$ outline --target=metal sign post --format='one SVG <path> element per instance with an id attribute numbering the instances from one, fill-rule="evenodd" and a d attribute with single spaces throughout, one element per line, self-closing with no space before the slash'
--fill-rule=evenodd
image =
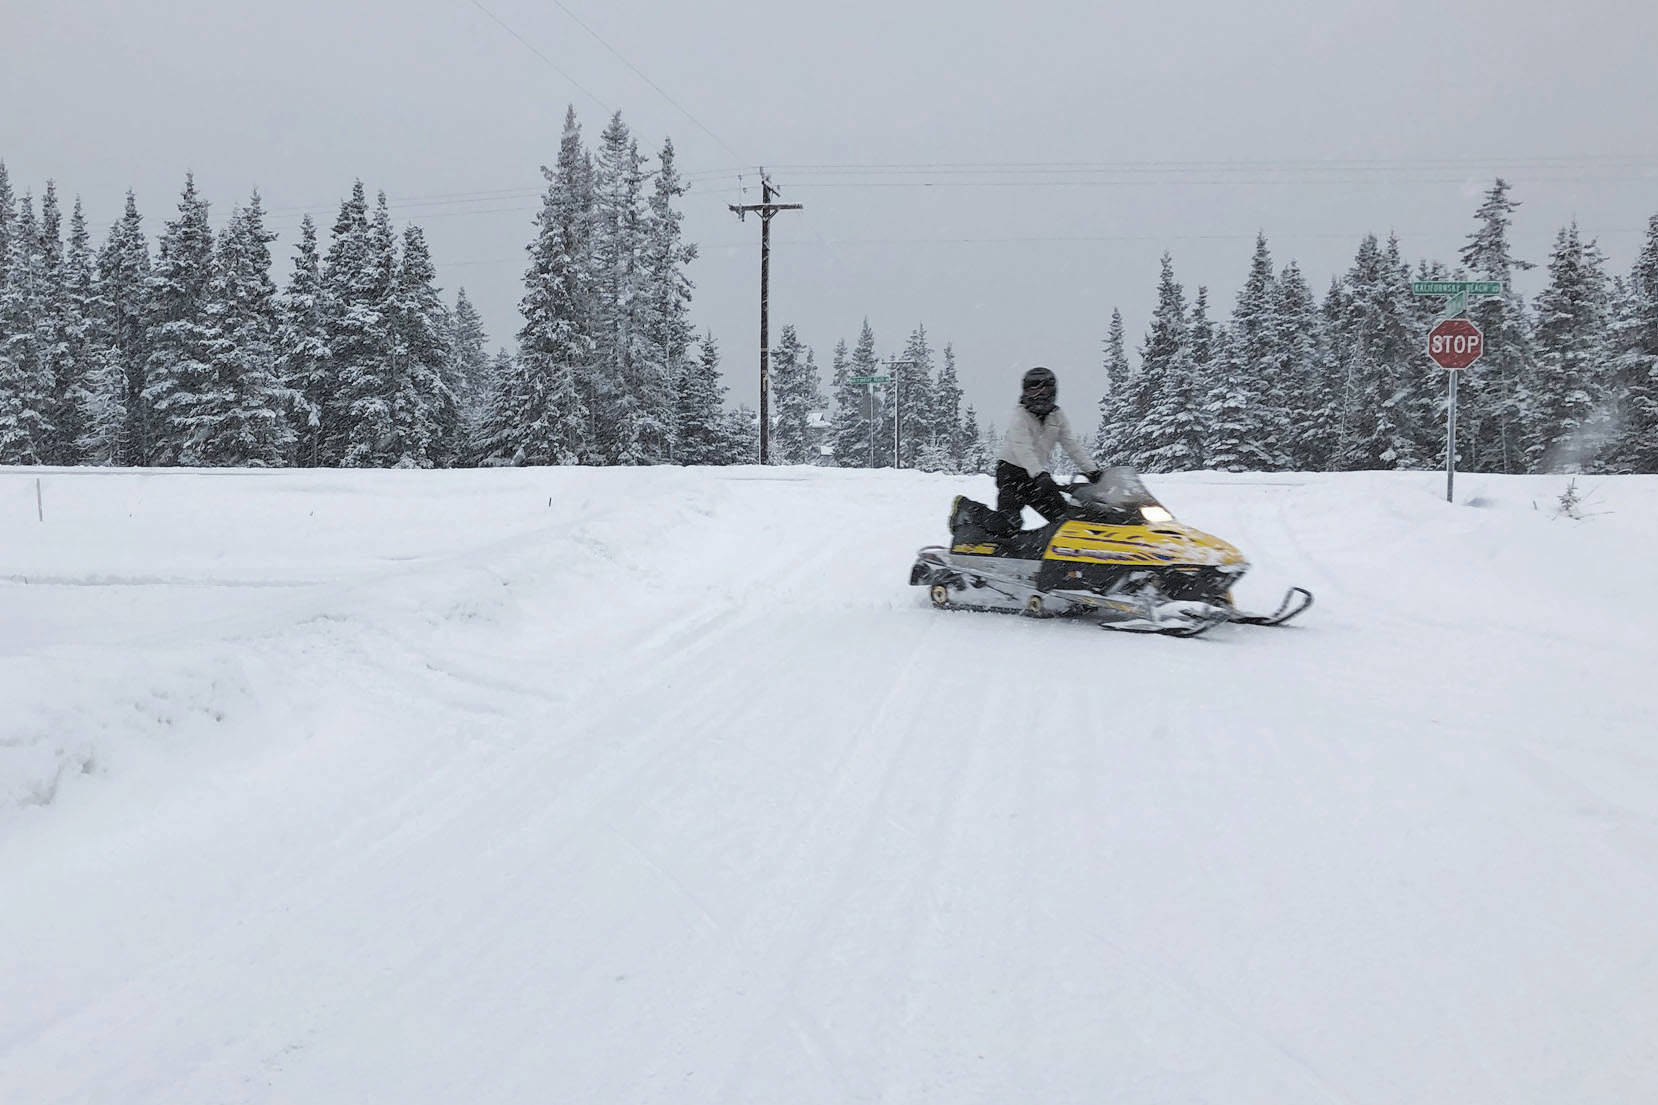
<path id="1" fill-rule="evenodd" d="M 1475 324 L 1464 318 L 1448 318 L 1440 321 L 1429 331 L 1427 345 L 1428 354 L 1443 368 L 1449 371 L 1447 414 L 1447 502 L 1453 501 L 1456 442 L 1457 393 L 1459 372 L 1473 364 L 1482 355 L 1484 347 L 1483 334 Z"/>
<path id="2" fill-rule="evenodd" d="M 889 383 L 892 378 L 888 375 L 868 375 L 866 376 L 851 376 L 847 378 L 847 384 L 866 386 L 867 412 L 870 444 L 869 467 L 875 468 L 875 432 L 876 420 L 873 409 L 873 392 L 876 385 Z"/>
<path id="3" fill-rule="evenodd" d="M 1440 320 L 1430 331 L 1428 337 L 1428 352 L 1439 365 L 1448 371 L 1446 469 L 1448 502 L 1453 501 L 1456 442 L 1457 397 L 1459 372 L 1473 364 L 1484 352 L 1484 337 L 1479 328 L 1465 318 L 1471 297 L 1497 296 L 1503 294 L 1503 284 L 1497 281 L 1415 281 L 1410 285 L 1415 295 L 1446 297 Z"/>

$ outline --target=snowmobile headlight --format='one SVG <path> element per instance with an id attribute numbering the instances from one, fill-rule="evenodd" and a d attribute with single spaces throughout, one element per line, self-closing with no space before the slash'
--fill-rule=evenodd
<path id="1" fill-rule="evenodd" d="M 1155 523 L 1173 522 L 1173 515 L 1160 505 L 1149 505 L 1141 508 L 1141 513 L 1144 521 Z"/>

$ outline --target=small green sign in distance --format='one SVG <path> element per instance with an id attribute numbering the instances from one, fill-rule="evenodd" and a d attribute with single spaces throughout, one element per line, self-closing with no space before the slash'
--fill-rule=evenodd
<path id="1" fill-rule="evenodd" d="M 1460 294 L 1479 295 L 1497 295 L 1502 293 L 1502 286 L 1500 282 L 1492 281 L 1414 281 L 1411 286 L 1414 294 L 1447 296 Z"/>
<path id="2" fill-rule="evenodd" d="M 847 383 L 855 385 L 885 384 L 891 382 L 891 377 L 886 375 L 880 375 L 878 376 L 859 376 L 849 377 Z"/>

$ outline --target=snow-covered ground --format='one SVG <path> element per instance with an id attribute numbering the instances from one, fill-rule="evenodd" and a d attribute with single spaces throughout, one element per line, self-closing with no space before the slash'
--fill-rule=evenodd
<path id="1" fill-rule="evenodd" d="M 1193 642 L 1106 633 L 1085 625 L 930 610 L 905 580 L 915 547 L 939 540 L 952 493 L 990 494 L 988 479 L 771 469 L 381 473 L 0 471 L 0 1102 L 144 1105 L 625 1102 L 1348 1103 L 1631 1103 L 1658 1100 L 1658 596 L 1658 478 L 1587 479 L 1589 519 L 1553 516 L 1564 478 L 1461 477 L 1453 506 L 1437 474 L 1187 475 L 1149 481 L 1178 517 L 1239 544 L 1256 565 L 1237 597 L 1267 608 L 1294 582 L 1319 599 L 1295 627 L 1222 629 Z"/>

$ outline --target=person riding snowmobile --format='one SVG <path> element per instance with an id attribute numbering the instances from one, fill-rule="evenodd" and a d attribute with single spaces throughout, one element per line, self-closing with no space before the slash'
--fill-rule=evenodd
<path id="1" fill-rule="evenodd" d="M 1098 481 L 1102 471 L 1092 456 L 1076 441 L 1065 413 L 1057 405 L 1057 379 L 1049 368 L 1037 366 L 1024 373 L 1020 400 L 1014 409 L 1002 440 L 996 471 L 997 509 L 1013 532 L 1022 527 L 1022 507 L 1030 505 L 1050 523 L 1067 517 L 1068 508 L 1060 489 L 1050 475 L 1050 460 L 1055 444 L 1060 445 L 1090 482 Z"/>

